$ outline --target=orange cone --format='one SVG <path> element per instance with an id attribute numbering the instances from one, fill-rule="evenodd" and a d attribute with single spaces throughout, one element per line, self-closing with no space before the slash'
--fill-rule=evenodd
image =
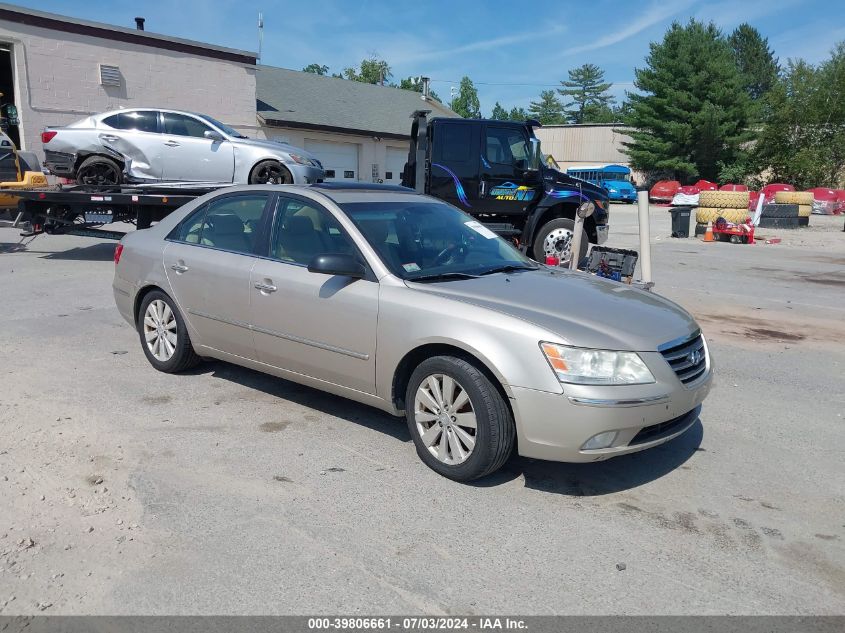
<path id="1" fill-rule="evenodd" d="M 712 228 L 712 221 L 709 221 L 703 238 L 703 242 L 713 242 L 715 241 Z"/>

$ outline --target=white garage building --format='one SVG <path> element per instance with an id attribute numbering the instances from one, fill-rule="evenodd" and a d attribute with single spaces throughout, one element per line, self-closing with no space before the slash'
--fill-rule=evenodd
<path id="1" fill-rule="evenodd" d="M 412 113 L 416 110 L 432 110 L 432 116 L 457 116 L 454 112 L 433 99 L 423 100 L 420 93 L 267 66 L 259 66 L 256 75 L 257 112 L 261 136 L 286 142 L 308 149 L 321 160 L 327 172 L 327 180 L 339 181 L 350 180 L 399 184 L 408 154 Z"/>

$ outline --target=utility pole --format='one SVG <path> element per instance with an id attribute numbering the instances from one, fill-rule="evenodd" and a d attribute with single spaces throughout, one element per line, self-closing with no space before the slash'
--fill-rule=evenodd
<path id="1" fill-rule="evenodd" d="M 450 89 L 450 109 L 454 109 L 453 107 L 455 98 L 458 94 L 458 90 L 455 86 L 451 86 Z"/>
<path id="2" fill-rule="evenodd" d="M 263 13 L 259 11 L 258 16 L 258 53 L 257 57 L 258 61 L 261 61 L 262 52 L 263 44 L 263 32 L 264 26 L 263 17 Z"/>

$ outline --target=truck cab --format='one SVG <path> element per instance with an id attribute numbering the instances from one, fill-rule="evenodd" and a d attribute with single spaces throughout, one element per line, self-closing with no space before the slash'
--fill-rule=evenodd
<path id="1" fill-rule="evenodd" d="M 523 251 L 540 262 L 554 255 L 562 262 L 570 261 L 576 208 L 584 202 L 593 202 L 596 211 L 585 220 L 579 260 L 586 254 L 587 242 L 601 244 L 606 240 L 608 228 L 608 194 L 602 189 L 545 165 L 533 128 L 540 125 L 537 121 L 521 122 L 437 117 L 429 120 L 427 110 L 413 113 L 411 148 L 401 184 L 446 201 L 470 214 L 504 237 L 513 239 Z"/>

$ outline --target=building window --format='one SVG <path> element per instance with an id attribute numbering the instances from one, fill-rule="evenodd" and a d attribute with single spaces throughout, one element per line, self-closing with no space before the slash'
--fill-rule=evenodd
<path id="1" fill-rule="evenodd" d="M 385 174 L 385 179 L 389 180 L 393 179 L 393 172 L 389 171 L 388 170 Z"/>
<path id="2" fill-rule="evenodd" d="M 350 179 L 354 178 L 354 171 L 352 170 L 345 170 L 344 173 L 344 178 Z"/>
<path id="3" fill-rule="evenodd" d="M 335 170 L 331 169 L 327 169 L 326 171 L 325 169 L 325 177 L 328 178 L 335 178 Z"/>

